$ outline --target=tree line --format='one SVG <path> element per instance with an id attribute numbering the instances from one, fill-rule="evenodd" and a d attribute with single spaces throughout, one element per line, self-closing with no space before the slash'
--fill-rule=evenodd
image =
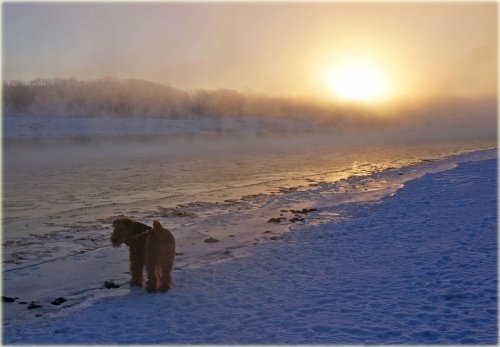
<path id="1" fill-rule="evenodd" d="M 339 110 L 334 110 L 328 105 L 304 99 L 279 97 L 255 94 L 246 94 L 230 89 L 187 91 L 162 84 L 136 79 L 119 79 L 111 76 L 95 80 L 80 80 L 73 78 L 36 79 L 31 81 L 12 80 L 3 82 L 3 114 L 12 115 L 74 116 L 111 116 L 126 117 L 135 116 L 177 118 L 230 117 L 246 117 L 329 118 L 340 115 Z"/>

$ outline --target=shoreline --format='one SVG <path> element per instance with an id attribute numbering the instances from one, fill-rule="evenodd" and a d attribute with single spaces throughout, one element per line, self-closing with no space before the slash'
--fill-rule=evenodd
<path id="1" fill-rule="evenodd" d="M 365 176 L 353 177 L 330 184 L 306 187 L 305 190 L 296 189 L 288 190 L 277 196 L 265 195 L 249 196 L 238 202 L 230 201 L 227 206 L 213 204 L 212 208 L 223 209 L 211 219 L 203 218 L 203 225 L 208 229 L 200 233 L 198 224 L 189 225 L 190 215 L 184 217 L 188 222 L 182 233 L 175 236 L 181 240 L 178 252 L 182 253 L 176 260 L 176 271 L 181 272 L 187 270 L 237 259 L 252 255 L 262 245 L 272 243 L 286 236 L 290 231 L 318 227 L 333 220 L 340 221 L 349 217 L 339 211 L 347 206 L 358 203 L 380 201 L 385 197 L 394 195 L 404 185 L 426 174 L 450 169 L 461 162 L 478 160 L 495 155 L 497 149 L 489 149 L 451 156 L 441 160 L 423 162 L 398 169 L 391 169 Z M 11 297 L 13 288 L 17 295 L 29 296 L 33 276 L 42 277 L 43 281 L 39 283 L 36 297 L 32 295 L 26 300 L 44 303 L 45 308 L 35 313 L 45 315 L 60 311 L 60 307 L 51 307 L 48 303 L 54 298 L 63 296 L 71 299 L 66 308 L 77 309 L 83 305 L 90 305 L 94 302 L 110 296 L 129 294 L 126 274 L 118 275 L 126 269 L 128 254 L 126 247 L 116 250 L 104 249 L 86 254 L 76 255 L 76 259 L 50 261 L 37 267 L 16 270 L 16 266 L 6 268 L 10 273 L 4 275 L 4 294 Z M 83 277 L 78 274 L 71 274 L 67 269 L 76 266 L 83 268 L 100 268 L 101 273 L 99 279 Z M 35 314 L 19 307 L 14 310 L 10 307 L 3 318 L 24 319 Z M 99 287 L 105 280 L 114 280 L 123 287 L 112 293 Z M 309 214 L 292 213 L 304 209 L 316 208 L 320 211 Z M 202 241 L 212 236 L 220 241 L 209 246 Z M 84 241 L 81 250 L 91 249 L 93 242 Z M 273 218 L 283 218 L 286 223 L 268 223 Z M 107 243 L 108 235 L 101 235 L 100 244 Z M 349 187 L 356 187 L 356 194 L 349 194 Z M 164 213 L 175 214 L 176 210 L 166 209 Z M 256 204 L 261 207 L 257 209 L 251 206 Z M 187 209 L 180 212 L 193 213 Z M 298 223 L 292 222 L 293 217 Z M 242 229 L 240 233 L 234 231 Z"/>
<path id="2" fill-rule="evenodd" d="M 387 197 L 374 204 L 360 202 L 322 208 L 324 212 L 337 213 L 341 210 L 347 218 L 318 226 L 293 228 L 292 232 L 280 235 L 276 241 L 263 243 L 252 249 L 252 255 L 227 262 L 216 262 L 174 272 L 175 290 L 163 295 L 148 295 L 141 290 L 123 289 L 122 295 L 112 298 L 98 299 L 86 308 L 73 308 L 71 316 L 48 314 L 43 323 L 34 321 L 26 326 L 4 321 L 4 343 L 292 343 L 422 343 L 496 343 L 496 289 L 496 261 L 487 255 L 495 253 L 496 245 L 487 240 L 496 240 L 496 192 L 491 192 L 491 182 L 496 182 L 496 157 L 488 160 L 463 162 L 453 169 L 429 174 L 409 182 L 393 196 Z M 100 326 L 93 334 L 86 333 L 85 324 Z M 132 318 L 139 325 L 132 331 L 125 326 Z M 477 212 L 467 216 L 462 212 L 470 209 Z M 483 235 L 476 225 L 485 227 Z M 472 233 L 466 226 L 475 226 Z M 169 334 L 161 332 L 167 326 Z M 152 313 L 155 320 L 147 321 Z M 459 261 L 465 256 L 469 261 Z"/>
<path id="3" fill-rule="evenodd" d="M 428 173 L 447 170 L 464 161 L 477 160 L 494 155 L 496 148 L 468 150 L 431 159 L 421 159 L 401 167 L 385 166 L 370 168 L 365 172 L 362 165 L 357 169 L 351 167 L 328 173 L 321 173 L 297 178 L 277 178 L 267 182 L 252 182 L 237 186 L 232 186 L 194 193 L 185 196 L 182 202 L 172 205 L 165 205 L 162 201 L 171 197 L 157 197 L 137 202 L 122 203 L 123 206 L 133 210 L 139 205 L 147 203 L 159 205 L 158 211 L 146 211 L 139 221 L 147 223 L 156 218 L 164 218 L 168 226 L 168 219 L 180 218 L 182 225 L 169 225 L 175 228 L 189 226 L 200 213 L 205 218 L 210 218 L 211 214 L 207 214 L 206 209 L 219 210 L 219 213 L 228 213 L 239 214 L 238 210 L 259 207 L 267 212 L 260 212 L 262 218 L 280 218 L 275 214 L 284 209 L 298 210 L 320 206 L 332 202 L 337 205 L 359 201 L 375 201 L 394 193 L 408 182 Z M 37 234 L 31 234 L 27 237 L 10 237 L 3 234 L 4 246 L 36 242 Z M 64 232 L 52 232 L 48 235 L 40 235 L 39 239 L 54 242 L 69 238 Z M 115 202 L 101 205 L 75 208 L 64 212 L 72 214 L 81 210 L 114 208 Z M 14 266 L 7 265 L 7 270 L 12 271 L 18 266 L 25 266 L 31 263 L 23 260 L 11 262 Z M 98 234 L 80 235 L 88 239 L 103 240 Z M 90 225 L 82 230 L 87 232 L 95 229 L 101 231 L 102 226 Z M 93 245 L 85 243 L 73 251 L 81 251 Z M 98 219 L 99 223 L 110 224 L 114 218 Z M 194 195 L 206 196 L 205 199 L 195 200 Z M 261 191 L 253 193 L 254 186 Z M 35 257 L 31 262 L 39 260 Z M 4 258 L 4 268 L 7 263 Z"/>

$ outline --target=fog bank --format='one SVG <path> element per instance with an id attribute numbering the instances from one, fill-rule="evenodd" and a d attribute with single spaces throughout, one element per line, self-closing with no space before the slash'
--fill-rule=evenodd
<path id="1" fill-rule="evenodd" d="M 229 89 L 188 91 L 170 86 L 142 80 L 107 77 L 99 80 L 58 79 L 38 79 L 31 81 L 5 81 L 3 88 L 3 115 L 9 117 L 30 116 L 39 117 L 84 118 L 114 117 L 134 122 L 135 135 L 149 135 L 140 129 L 142 124 L 151 128 L 149 119 L 199 120 L 207 131 L 220 132 L 220 129 L 230 129 L 234 132 L 235 120 L 257 120 L 257 122 L 241 122 L 240 128 L 247 128 L 257 123 L 259 127 L 255 132 L 284 130 L 292 128 L 297 131 L 316 129 L 328 129 L 344 136 L 376 136 L 380 137 L 421 140 L 436 139 L 494 139 L 497 135 L 497 100 L 493 98 L 437 98 L 427 101 L 378 106 L 352 103 L 337 103 L 320 99 L 281 97 L 259 94 L 245 93 Z M 155 127 L 154 135 L 162 135 L 162 130 Z M 165 130 L 165 135 L 172 132 Z"/>

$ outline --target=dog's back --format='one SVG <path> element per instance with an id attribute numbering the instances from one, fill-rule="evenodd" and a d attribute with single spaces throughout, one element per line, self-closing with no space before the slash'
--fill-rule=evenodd
<path id="1" fill-rule="evenodd" d="M 154 235 L 158 240 L 158 241 L 167 245 L 168 244 L 175 252 L 175 239 L 172 233 L 167 229 L 163 228 L 159 221 L 155 221 L 157 220 L 153 221 L 153 231 Z"/>

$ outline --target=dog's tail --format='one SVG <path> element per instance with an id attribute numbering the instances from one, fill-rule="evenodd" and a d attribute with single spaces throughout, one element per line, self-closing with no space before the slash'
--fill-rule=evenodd
<path id="1" fill-rule="evenodd" d="M 156 230 L 163 230 L 163 228 L 159 221 L 155 221 L 157 220 L 153 221 L 153 229 Z"/>

